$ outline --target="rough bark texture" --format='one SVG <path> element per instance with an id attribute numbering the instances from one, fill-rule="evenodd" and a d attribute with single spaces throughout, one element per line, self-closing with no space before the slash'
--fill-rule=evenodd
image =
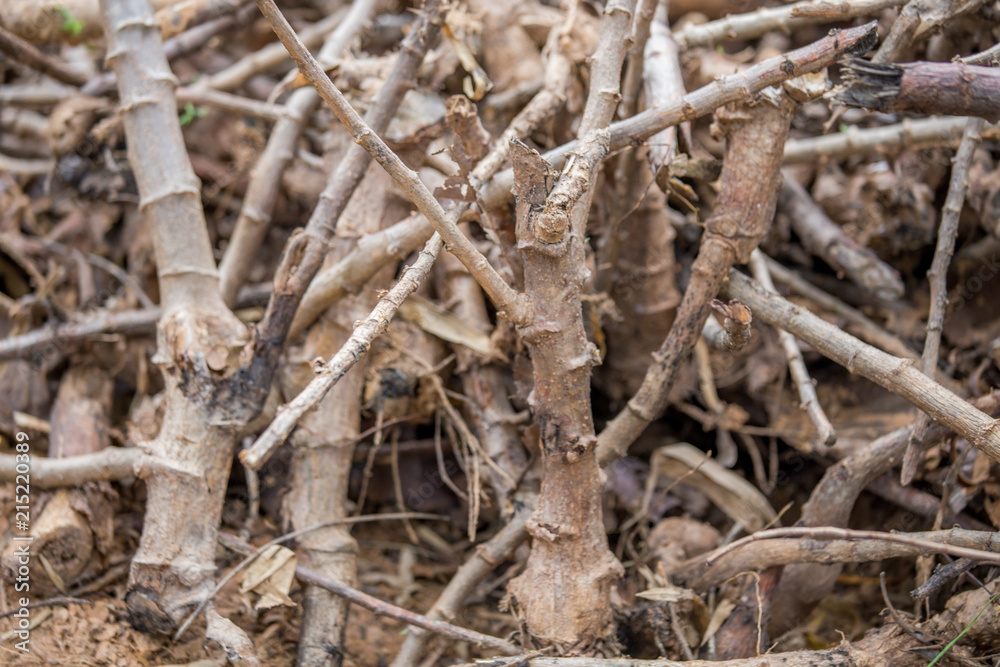
<path id="1" fill-rule="evenodd" d="M 228 310 L 218 293 L 218 279 L 200 200 L 200 189 L 183 146 L 173 93 L 175 79 L 161 51 L 157 25 L 146 0 L 104 1 L 109 49 L 107 59 L 117 73 L 128 149 L 140 195 L 140 210 L 152 229 L 163 310 L 157 334 L 157 353 L 152 360 L 164 371 L 166 411 L 158 437 L 144 446 L 155 459 L 147 485 L 147 511 L 140 545 L 131 565 L 127 600 L 131 624 L 144 631 L 167 632 L 212 589 L 216 540 L 237 427 L 241 420 L 232 406 L 218 404 L 216 390 L 238 362 L 239 351 L 248 338 L 244 325 Z"/>
<path id="2" fill-rule="evenodd" d="M 837 101 L 846 104 L 886 112 L 906 112 L 981 117 L 993 123 L 1000 119 L 1000 108 L 996 103 L 1000 90 L 1000 73 L 994 68 L 969 65 L 961 62 L 943 63 L 918 62 L 903 64 L 881 64 L 852 59 L 845 75 L 847 86 L 837 94 Z"/>
<path id="3" fill-rule="evenodd" d="M 596 347 L 586 339 L 580 304 L 581 289 L 588 276 L 584 261 L 584 230 L 578 222 L 571 230 L 559 224 L 551 225 L 545 236 L 552 239 L 552 229 L 564 229 L 563 238 L 555 243 L 544 243 L 535 232 L 540 218 L 545 216 L 547 165 L 537 153 L 517 143 L 512 151 L 517 178 L 518 238 L 524 261 L 525 290 L 536 307 L 535 323 L 519 332 L 531 352 L 535 385 L 530 402 L 540 431 L 543 468 L 542 490 L 538 508 L 527 524 L 534 541 L 525 572 L 509 585 L 510 594 L 524 614 L 531 633 L 546 642 L 572 644 L 591 641 L 605 633 L 610 618 L 609 587 L 623 571 L 610 552 L 601 517 L 601 491 L 604 480 L 596 461 L 590 397 L 590 371 L 600 358 Z M 586 193 L 596 169 L 596 160 L 578 156 L 579 185 Z M 594 141 L 594 153 L 603 156 L 607 146 L 606 133 Z M 568 219 L 587 220 L 585 215 L 563 210 Z M 590 196 L 583 196 L 573 207 L 589 207 Z M 569 173 L 559 183 L 568 182 Z"/>
<path id="4" fill-rule="evenodd" d="M 736 262 L 744 263 L 765 235 L 773 217 L 779 186 L 781 157 L 794 105 L 781 93 L 776 91 L 776 96 L 766 96 L 751 105 L 742 105 L 721 115 L 728 133 L 725 158 L 721 179 L 721 189 L 692 268 L 692 275 L 669 335 L 656 353 L 637 393 L 600 434 L 598 446 L 602 464 L 622 455 L 652 420 L 656 419 L 666 407 L 668 393 L 676 377 L 679 366 L 691 351 L 711 310 L 711 304 L 724 280 L 726 271 Z"/>

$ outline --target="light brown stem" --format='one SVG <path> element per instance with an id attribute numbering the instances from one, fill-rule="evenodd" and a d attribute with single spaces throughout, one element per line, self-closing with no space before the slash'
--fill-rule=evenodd
<path id="1" fill-rule="evenodd" d="M 725 274 L 734 263 L 748 261 L 751 253 L 766 233 L 772 219 L 779 185 L 781 156 L 794 105 L 779 91 L 773 99 L 763 98 L 752 106 L 741 106 L 727 114 L 728 137 L 721 179 L 721 189 L 692 269 L 691 279 L 668 336 L 656 353 L 638 391 L 619 414 L 609 422 L 598 438 L 599 459 L 603 465 L 623 454 L 650 422 L 657 418 L 667 406 L 668 394 L 681 363 L 691 351 L 711 310 L 711 302 L 717 295 Z"/>
<path id="2" fill-rule="evenodd" d="M 526 294 L 538 314 L 530 326 L 519 328 L 519 336 L 531 352 L 534 374 L 532 409 L 540 432 L 543 478 L 538 506 L 526 526 L 534 540 L 525 571 L 507 586 L 515 605 L 523 615 L 530 633 L 544 642 L 568 645 L 591 644 L 606 634 L 610 620 L 609 587 L 624 571 L 610 551 L 603 525 L 600 497 L 604 479 L 597 464 L 590 396 L 591 367 L 601 360 L 595 345 L 587 340 L 582 317 L 581 291 L 588 274 L 584 261 L 586 225 L 600 165 L 608 151 L 607 129 L 620 98 L 618 87 L 636 0 L 612 0 L 605 7 L 600 38 L 592 60 L 591 85 L 579 132 L 581 149 L 569 161 L 550 194 L 546 184 L 549 169 L 539 155 L 522 144 L 515 145 L 518 247 L 523 259 Z"/>
<path id="3" fill-rule="evenodd" d="M 779 332 L 779 340 L 784 351 L 791 376 L 799 394 L 799 403 L 804 408 L 817 431 L 817 440 L 825 446 L 832 446 L 836 440 L 836 432 L 819 403 L 814 384 L 809 374 L 797 342 L 794 336 L 783 330 Z M 768 292 L 776 293 L 764 255 L 758 248 L 751 254 L 750 267 L 755 277 Z"/>
<path id="4" fill-rule="evenodd" d="M 146 0 L 107 0 L 102 3 L 106 18 L 108 60 L 117 73 L 129 159 L 140 193 L 140 208 L 152 229 L 163 311 L 158 330 L 158 349 L 154 360 L 164 371 L 166 411 L 158 437 L 145 446 L 156 463 L 150 466 L 146 517 L 139 548 L 132 561 L 127 601 L 130 621 L 139 630 L 161 632 L 168 630 L 213 587 L 215 545 L 237 426 L 249 417 L 216 393 L 238 366 L 238 354 L 248 338 L 244 325 L 229 311 L 219 296 L 217 274 L 201 204 L 199 187 L 189 162 L 177 118 L 173 87 L 175 79 L 162 52 L 158 27 Z"/>
<path id="5" fill-rule="evenodd" d="M 732 271 L 725 292 L 729 297 L 738 299 L 752 309 L 756 318 L 788 331 L 809 344 L 821 353 L 851 371 L 865 377 L 908 400 L 934 420 L 954 430 L 994 460 L 1000 461 L 1000 425 L 992 418 L 930 379 L 913 366 L 911 361 L 892 356 L 862 342 L 816 316 L 776 295 L 767 293 L 756 283 L 740 273 Z"/>
<path id="6" fill-rule="evenodd" d="M 674 33 L 674 38 L 681 49 L 686 50 L 696 47 L 712 46 L 731 41 L 754 39 L 776 29 L 788 33 L 799 27 L 821 23 L 842 21 L 859 16 L 876 15 L 884 9 L 905 4 L 908 0 L 807 0 L 781 6 L 763 8 L 753 12 L 735 13 L 718 20 L 700 24 L 694 24 Z"/>
<path id="7" fill-rule="evenodd" d="M 441 236 L 448 249 L 460 259 L 481 284 L 501 314 L 514 322 L 527 322 L 529 317 L 527 306 L 517 293 L 507 284 L 486 259 L 459 230 L 456 223 L 447 216 L 439 203 L 415 173 L 407 167 L 399 158 L 357 113 L 333 83 L 295 34 L 272 0 L 256 0 L 257 4 L 298 65 L 300 70 L 334 111 L 338 118 L 350 131 L 355 140 L 393 177 Z"/>

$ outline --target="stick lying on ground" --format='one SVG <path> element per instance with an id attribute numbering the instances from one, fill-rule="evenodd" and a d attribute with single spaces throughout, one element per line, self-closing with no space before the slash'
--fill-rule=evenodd
<path id="1" fill-rule="evenodd" d="M 349 600 L 353 603 L 373 611 L 378 615 L 384 615 L 427 630 L 476 645 L 488 647 L 507 654 L 517 654 L 520 649 L 511 643 L 485 634 L 459 627 L 443 621 L 430 619 L 425 616 L 401 608 L 352 588 L 343 586 L 304 567 L 298 565 L 295 569 L 296 577 L 302 581 L 325 589 Z M 219 540 L 223 545 L 245 555 L 254 553 L 255 548 L 232 535 L 220 533 Z"/>
<path id="2" fill-rule="evenodd" d="M 914 366 L 912 361 L 892 356 L 857 339 L 809 312 L 774 294 L 769 294 L 756 283 L 737 271 L 731 271 L 729 281 L 721 290 L 727 298 L 737 299 L 752 309 L 755 318 L 790 332 L 851 372 L 856 373 L 905 398 L 923 411 L 934 421 L 948 426 L 996 461 L 1000 461 L 1000 431 L 997 421 L 927 377 Z"/>

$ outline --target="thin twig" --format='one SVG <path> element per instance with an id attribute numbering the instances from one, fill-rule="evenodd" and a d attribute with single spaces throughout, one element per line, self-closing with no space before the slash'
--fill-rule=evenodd
<path id="1" fill-rule="evenodd" d="M 963 136 L 967 118 L 942 116 L 922 119 L 905 119 L 901 122 L 882 127 L 862 129 L 852 126 L 845 132 L 801 139 L 791 139 L 785 144 L 784 164 L 811 163 L 823 158 L 836 159 L 868 153 L 891 153 L 906 149 L 918 149 L 942 146 L 957 146 Z M 984 127 L 984 136 L 995 140 L 1000 134 L 1000 128 L 992 124 Z"/>
<path id="2" fill-rule="evenodd" d="M 826 310 L 856 327 L 859 335 L 865 341 L 899 357 L 915 360 L 919 358 L 916 352 L 905 342 L 879 326 L 863 313 L 805 280 L 797 273 L 792 271 L 768 257 L 766 260 L 770 274 L 775 281 L 788 287 L 791 291 L 809 299 L 822 309 Z"/>
<path id="3" fill-rule="evenodd" d="M 963 139 L 955 156 L 948 190 L 938 231 L 937 245 L 931 267 L 927 274 L 931 288 L 930 310 L 922 360 L 924 373 L 933 379 L 935 375 L 947 302 L 947 274 L 954 252 L 960 217 L 968 184 L 968 173 L 974 152 L 979 144 L 984 123 L 982 119 L 972 118 L 967 121 Z"/>
<path id="4" fill-rule="evenodd" d="M 12 59 L 68 85 L 79 87 L 87 83 L 87 76 L 71 68 L 64 63 L 42 52 L 29 42 L 0 26 L 0 51 Z"/>
<path id="5" fill-rule="evenodd" d="M 282 44 L 274 43 L 247 54 L 247 56 L 218 72 L 207 76 L 201 76 L 194 85 L 201 87 L 222 90 L 237 88 L 253 76 L 264 71 L 272 70 L 286 62 L 287 52 Z M 350 7 L 344 6 L 313 24 L 305 26 L 298 36 L 307 48 L 315 48 L 322 44 L 324 37 L 338 26 L 344 19 Z"/>
<path id="6" fill-rule="evenodd" d="M 830 23 L 843 21 L 860 16 L 875 15 L 885 9 L 905 4 L 908 0 L 852 0 L 848 2 L 824 0 L 808 0 L 777 7 L 766 7 L 752 12 L 733 14 L 717 20 L 701 24 L 694 24 L 674 33 L 674 39 L 682 50 L 719 44 L 731 41 L 754 39 L 776 29 L 790 34 L 797 28 L 820 23 Z"/>
<path id="7" fill-rule="evenodd" d="M 427 617 L 434 620 L 453 618 L 458 614 L 470 592 L 488 573 L 492 571 L 514 551 L 528 536 L 526 525 L 533 508 L 520 506 L 511 518 L 507 525 L 489 540 L 475 548 L 469 558 L 457 570 L 432 606 L 426 613 Z M 427 631 L 411 629 L 392 664 L 392 667 L 408 667 L 416 663 L 419 651 L 427 637 Z"/>
<path id="8" fill-rule="evenodd" d="M 892 356 L 862 342 L 816 316 L 776 295 L 767 293 L 761 286 L 737 271 L 731 271 L 729 282 L 722 291 L 730 297 L 738 299 L 753 310 L 755 317 L 788 331 L 852 372 L 863 376 L 908 400 L 929 415 L 932 419 L 953 429 L 993 459 L 1000 460 L 1000 429 L 996 421 L 929 378 L 914 367 L 912 361 Z"/>
<path id="9" fill-rule="evenodd" d="M 983 4 L 984 0 L 949 0 L 945 3 L 938 0 L 910 0 L 900 13 L 882 44 L 872 58 L 872 62 L 879 63 L 897 62 L 917 35 L 926 35 L 955 17 L 975 9 Z"/>
<path id="10" fill-rule="evenodd" d="M 786 331 L 779 330 L 779 340 L 785 353 L 790 373 L 798 391 L 800 404 L 806 411 L 817 431 L 818 441 L 828 447 L 836 442 L 836 433 L 820 404 L 813 381 L 809 374 L 797 342 L 794 336 Z M 776 293 L 764 255 L 758 248 L 751 255 L 749 266 L 756 280 L 769 292 Z"/>
<path id="11" fill-rule="evenodd" d="M 995 66 L 1000 65 L 1000 43 L 998 43 L 986 50 L 963 58 L 958 58 L 962 62 L 974 65 Z"/>
<path id="12" fill-rule="evenodd" d="M 995 565 L 1000 564 L 1000 554 L 983 549 L 977 549 L 958 546 L 945 542 L 935 542 L 927 539 L 906 534 L 824 527 L 791 527 L 762 530 L 718 549 L 705 556 L 705 561 L 710 565 L 731 552 L 754 542 L 770 539 L 805 537 L 814 540 L 877 540 L 906 545 L 925 551 L 935 553 L 944 553 L 958 557 L 965 557 Z M 992 544 L 993 538 L 991 532 L 984 536 L 984 546 Z M 955 533 L 963 529 L 952 529 L 948 531 L 937 531 L 948 539 L 948 534 Z"/>
<path id="13" fill-rule="evenodd" d="M 300 580 L 327 590 L 379 615 L 383 615 L 426 630 L 472 644 L 491 648 L 513 656 L 520 652 L 520 648 L 506 641 L 439 620 L 433 620 L 423 615 L 406 610 L 376 598 L 356 589 L 344 586 L 327 578 L 320 576 L 311 570 L 301 566 L 296 566 L 295 573 Z M 240 553 L 256 555 L 257 549 L 230 535 L 224 533 L 219 535 L 219 543 Z"/>
<path id="14" fill-rule="evenodd" d="M 284 534 L 258 547 L 255 552 L 247 556 L 218 581 L 214 589 L 199 604 L 189 615 L 174 634 L 173 641 L 177 642 L 197 616 L 236 575 L 248 566 L 265 550 L 272 546 L 280 544 L 314 531 L 329 527 L 381 521 L 416 519 L 440 520 L 444 517 L 435 514 L 403 512 L 349 517 L 318 523 Z M 226 544 L 223 534 L 219 534 L 220 543 Z"/>
<path id="15" fill-rule="evenodd" d="M 795 536 L 787 536 L 782 539 L 762 539 L 749 548 L 739 548 L 722 553 L 718 551 L 694 557 L 682 563 L 669 573 L 672 581 L 679 585 L 701 591 L 721 584 L 735 576 L 748 571 L 762 571 L 775 566 L 787 566 L 786 571 L 796 567 L 830 569 L 848 563 L 874 562 L 894 558 L 918 557 L 934 550 L 926 548 L 925 544 L 947 544 L 952 547 L 988 554 L 997 547 L 997 538 L 988 531 L 972 531 L 958 528 L 941 531 L 930 531 L 906 534 L 882 532 L 877 536 L 898 535 L 905 537 L 905 541 L 889 540 L 871 536 L 871 531 L 847 531 L 859 534 L 856 538 L 838 537 L 832 532 L 843 530 L 826 527 L 811 528 L 800 527 L 793 530 L 802 531 Z M 812 589 L 800 587 L 796 590 L 811 597 L 816 594 Z M 826 541 L 820 548 L 817 540 Z"/>
<path id="16" fill-rule="evenodd" d="M 317 375 L 299 395 L 280 410 L 275 419 L 258 438 L 251 448 L 242 451 L 239 456 L 244 465 L 258 470 L 281 443 L 283 443 L 305 413 L 314 408 L 336 382 L 365 355 L 373 340 L 387 329 L 390 321 L 405 298 L 417 288 L 429 272 L 437 255 L 443 246 L 440 236 L 435 235 L 428 241 L 417 260 L 403 274 L 366 319 L 359 323 L 345 345 L 327 362 L 323 363 Z"/>
<path id="17" fill-rule="evenodd" d="M 525 323 L 530 320 L 529 306 L 519 294 L 511 288 L 449 218 L 441 206 L 415 172 L 409 169 L 389 147 L 374 133 L 330 80 L 319 64 L 298 38 L 272 0 L 256 0 L 257 4 L 298 65 L 300 70 L 334 111 L 338 118 L 350 131 L 355 140 L 390 174 L 441 236 L 449 251 L 460 259 L 482 286 L 502 315 L 515 322 Z"/>
<path id="18" fill-rule="evenodd" d="M 936 379 L 941 339 L 948 301 L 947 292 L 947 274 L 954 252 L 960 217 L 968 184 L 968 173 L 974 152 L 979 144 L 984 121 L 980 118 L 969 118 L 962 141 L 954 159 L 951 177 L 938 231 L 937 243 L 931 267 L 927 274 L 930 285 L 930 305 L 922 359 L 923 372 L 931 379 Z M 929 419 L 921 417 L 908 446 L 901 469 L 900 478 L 901 484 L 905 486 L 911 482 L 917 472 L 923 451 L 918 445 L 921 433 L 929 427 Z"/>
<path id="19" fill-rule="evenodd" d="M 156 305 L 145 292 L 134 278 L 116 264 L 100 256 L 87 251 L 84 255 L 88 262 L 112 276 L 131 291 L 144 309 L 154 309 Z M 39 237 L 38 241 L 44 246 L 62 255 L 69 255 L 75 251 L 64 244 Z"/>
<path id="20" fill-rule="evenodd" d="M 294 338 L 316 320 L 321 314 L 346 295 L 356 291 L 389 262 L 402 260 L 428 240 L 434 232 L 427 220 L 418 213 L 378 232 L 366 235 L 358 239 L 356 247 L 337 263 L 321 271 L 313 278 L 297 310 L 289 332 L 289 338 Z"/>
<path id="21" fill-rule="evenodd" d="M 49 599 L 29 604 L 1 613 L 0 614 L 0 619 L 7 618 L 18 614 L 21 609 L 32 609 L 60 605 L 88 605 L 93 606 L 94 602 L 76 597 L 54 597 Z"/>

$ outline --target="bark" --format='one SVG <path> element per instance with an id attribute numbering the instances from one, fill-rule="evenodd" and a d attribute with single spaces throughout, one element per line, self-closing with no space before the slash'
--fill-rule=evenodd
<path id="1" fill-rule="evenodd" d="M 603 635 L 610 620 L 609 596 L 611 584 L 623 571 L 608 549 L 601 514 L 601 491 L 604 479 L 596 462 L 590 396 L 590 370 L 601 359 L 595 346 L 585 338 L 580 296 L 587 273 L 584 261 L 583 227 L 592 189 L 590 181 L 607 147 L 607 134 L 595 138 L 591 155 L 577 157 L 575 164 L 578 173 L 576 210 L 562 213 L 577 219 L 573 229 L 550 218 L 546 231 L 538 233 L 546 201 L 546 165 L 536 152 L 517 144 L 513 164 L 517 170 L 518 238 L 524 261 L 525 289 L 537 309 L 536 323 L 518 332 L 531 352 L 535 381 L 531 404 L 540 431 L 543 467 L 542 491 L 538 506 L 527 527 L 534 539 L 527 568 L 507 589 L 523 613 L 531 633 L 543 641 L 570 644 L 593 640 Z M 561 228 L 564 237 L 553 244 L 538 237 L 553 239 Z M 566 175 L 559 183 L 571 183 Z"/>
<path id="2" fill-rule="evenodd" d="M 730 271 L 730 280 L 724 291 L 729 297 L 738 299 L 753 310 L 754 317 L 792 333 L 824 355 L 848 369 L 907 399 L 936 422 L 953 429 L 995 461 L 1000 461 L 1000 425 L 997 421 L 929 378 L 914 367 L 912 361 L 892 356 L 862 342 L 816 316 L 776 295 L 766 293 L 760 285 L 736 271 Z"/>
<path id="3" fill-rule="evenodd" d="M 109 60 L 117 74 L 130 162 L 134 171 L 140 195 L 140 209 L 152 230 L 163 311 L 157 333 L 157 352 L 153 359 L 164 373 L 166 413 L 157 439 L 144 445 L 151 458 L 146 517 L 138 551 L 132 561 L 126 599 L 131 624 L 142 631 L 166 632 L 212 590 L 215 544 L 237 428 L 247 417 L 238 407 L 219 400 L 219 390 L 239 365 L 239 353 L 248 338 L 245 327 L 228 309 L 219 297 L 218 278 L 200 200 L 198 181 L 191 170 L 177 118 L 173 89 L 175 80 L 162 53 L 159 34 L 148 4 L 143 0 L 104 1 Z"/>
<path id="4" fill-rule="evenodd" d="M 917 62 L 902 64 L 879 64 L 855 59 L 850 61 L 845 72 L 846 85 L 835 97 L 842 104 L 885 112 L 907 112 L 923 114 L 943 114 L 957 116 L 976 116 L 991 122 L 1000 121 L 1000 109 L 996 104 L 1000 91 L 1000 72 L 995 68 L 970 65 L 961 62 L 943 63 Z"/>
<path id="5" fill-rule="evenodd" d="M 106 483 L 92 482 L 74 489 L 58 489 L 44 504 L 31 523 L 32 552 L 44 558 L 48 564 L 44 576 L 37 581 L 38 591 L 50 594 L 64 590 L 82 576 L 98 574 L 104 565 L 103 556 L 111 550 L 114 532 L 112 500 L 115 494 Z M 112 383 L 107 371 L 88 364 L 75 364 L 65 373 L 53 405 L 49 438 L 49 460 L 66 459 L 101 451 L 109 444 L 108 412 L 111 401 Z M 5 551 L 3 561 L 6 572 L 17 572 L 17 560 L 13 541 Z"/>
<path id="6" fill-rule="evenodd" d="M 620 97 L 618 89 L 635 0 L 612 1 L 605 7 L 600 38 L 594 54 L 588 98 L 579 130 L 579 151 L 570 160 L 551 192 L 546 187 L 551 168 L 536 152 L 519 143 L 514 145 L 515 192 L 517 199 L 517 240 L 523 261 L 525 293 L 534 308 L 534 320 L 517 332 L 531 353 L 535 385 L 529 401 L 539 430 L 543 477 L 538 507 L 526 526 L 534 539 L 525 571 L 508 585 L 509 594 L 523 615 L 530 633 L 544 642 L 573 646 L 591 645 L 607 633 L 610 616 L 610 587 L 624 571 L 609 549 L 602 518 L 601 493 L 605 481 L 596 458 L 590 382 L 591 368 L 600 362 L 600 353 L 586 337 L 581 304 L 582 286 L 590 276 L 585 261 L 587 220 L 601 163 L 607 154 L 609 139 L 608 127 Z"/>
<path id="7" fill-rule="evenodd" d="M 773 98 L 764 97 L 754 104 L 741 106 L 723 116 L 728 131 L 726 151 L 721 178 L 721 189 L 692 269 L 692 276 L 668 336 L 656 353 L 638 391 L 619 414 L 603 430 L 598 440 L 599 460 L 604 464 L 623 454 L 648 425 L 663 412 L 680 364 L 690 354 L 711 310 L 711 303 L 718 293 L 724 279 L 724 274 L 734 263 L 745 263 L 768 230 L 773 216 L 779 186 L 781 157 L 794 105 L 778 91 Z"/>

